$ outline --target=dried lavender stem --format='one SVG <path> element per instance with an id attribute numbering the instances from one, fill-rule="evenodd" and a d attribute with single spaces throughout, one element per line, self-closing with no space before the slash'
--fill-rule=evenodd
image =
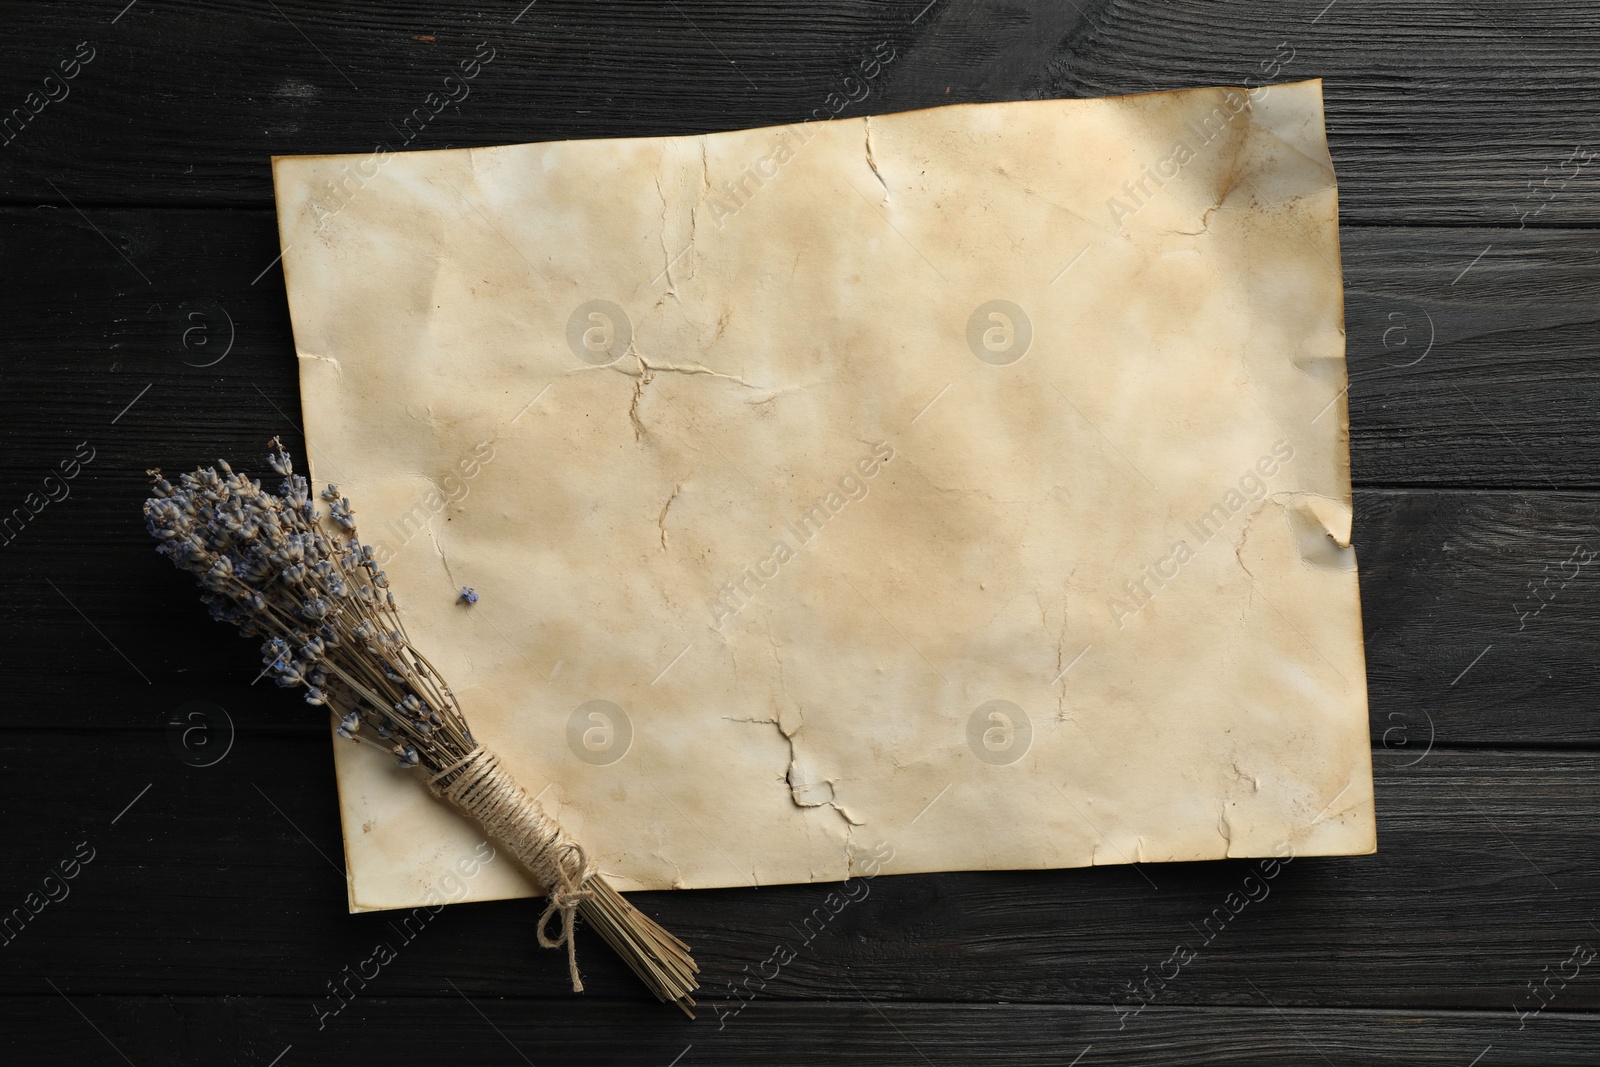
<path id="1" fill-rule="evenodd" d="M 305 478 L 294 473 L 288 455 L 275 438 L 267 461 L 284 479 L 278 494 L 263 492 L 259 483 L 237 474 L 225 462 L 181 476 L 176 486 L 152 470 L 153 494 L 145 503 L 146 526 L 158 541 L 158 551 L 198 578 L 214 618 L 236 624 L 246 636 L 263 636 L 263 659 L 279 687 L 305 687 L 307 703 L 327 706 L 341 737 L 389 750 L 403 766 L 426 771 L 430 788 L 481 820 L 545 886 L 551 900 L 537 930 L 541 946 L 567 946 L 574 987 L 581 990 L 572 938 L 574 912 L 582 915 L 658 997 L 691 1015 L 697 970 L 687 946 L 644 916 L 589 867 L 583 853 L 473 738 L 454 694 L 434 666 L 414 648 L 371 548 L 359 542 L 349 502 L 331 484 L 323 494 L 333 526 L 324 526 Z M 552 939 L 545 931 L 552 916 L 561 918 L 561 933 Z"/>

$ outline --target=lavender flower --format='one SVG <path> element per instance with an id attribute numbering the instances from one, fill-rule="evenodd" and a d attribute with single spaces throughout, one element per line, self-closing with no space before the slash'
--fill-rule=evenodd
<path id="1" fill-rule="evenodd" d="M 295 472 L 289 456 L 275 437 L 266 462 L 283 479 L 277 493 L 262 490 L 261 483 L 237 473 L 224 460 L 171 481 L 152 470 L 152 493 L 145 505 L 146 522 L 160 553 L 196 578 L 213 617 L 237 625 L 246 636 L 262 636 L 262 662 L 279 687 L 305 687 L 307 703 L 327 707 L 340 736 L 359 742 L 383 741 L 405 767 L 423 766 L 434 772 L 452 765 L 474 747 L 453 694 L 410 643 L 372 548 L 358 540 L 351 503 L 331 485 L 319 495 L 329 504 L 327 525 L 312 503 L 309 482 Z"/>
<path id="2" fill-rule="evenodd" d="M 327 526 L 312 503 L 309 482 L 297 473 L 276 437 L 266 462 L 283 480 L 275 494 L 223 463 L 180 476 L 175 484 L 152 470 L 152 492 L 143 509 L 159 552 L 196 578 L 213 617 L 236 625 L 244 635 L 262 638 L 261 659 L 279 687 L 305 686 L 307 703 L 327 707 L 340 737 L 388 750 L 402 767 L 427 770 L 431 787 L 488 826 L 538 810 L 537 799 L 508 800 L 507 793 L 480 790 L 480 775 L 501 775 L 493 756 L 475 744 L 451 690 L 411 644 L 371 547 L 360 542 L 350 504 L 331 484 L 320 496 L 330 505 Z M 553 892 L 537 932 L 541 946 L 566 946 L 574 991 L 581 991 L 573 942 L 573 918 L 580 910 L 659 998 L 674 1002 L 691 1017 L 696 969 L 688 948 L 627 903 L 588 864 L 580 848 L 550 823 L 547 836 L 515 854 Z M 554 915 L 562 919 L 562 933 L 552 941 L 544 930 Z M 472 588 L 463 588 L 462 597 L 469 605 L 478 599 Z M 502 806 L 518 806 L 509 817 Z"/>

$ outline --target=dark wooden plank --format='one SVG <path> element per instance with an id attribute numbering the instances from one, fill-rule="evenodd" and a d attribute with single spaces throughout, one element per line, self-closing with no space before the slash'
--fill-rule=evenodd
<path id="1" fill-rule="evenodd" d="M 1494 2 L 1319 0 L 1289 5 L 1269 2 L 1216 4 L 1199 0 L 1107 0 L 1053 63 L 1049 94 L 1079 96 L 1253 80 L 1252 85 L 1305 76 L 1324 78 L 1330 143 L 1340 178 L 1340 200 L 1346 221 L 1389 224 L 1442 223 L 1501 226 L 1593 224 L 1600 216 L 1592 190 L 1600 172 L 1592 162 L 1600 112 L 1590 72 L 1600 56 L 1600 11 L 1573 4 Z"/>
<path id="2" fill-rule="evenodd" d="M 0 209 L 0 247 L 18 251 L 0 258 L 0 282 L 21 310 L 1 343 L 4 404 L 16 413 L 0 427 L 0 470 L 52 466 L 87 436 L 111 450 L 97 474 L 131 464 L 134 471 L 154 463 L 183 466 L 220 448 L 255 450 L 267 432 L 293 432 L 300 405 L 273 217 L 266 211 L 205 211 Z M 1600 304 L 1600 246 L 1587 231 L 1530 231 L 1506 236 L 1489 230 L 1349 229 L 1343 235 L 1353 474 L 1357 485 L 1600 488 L 1600 354 L 1595 340 Z M 137 406 L 113 426 L 121 410 L 153 382 Z M 135 440 L 142 455 L 119 452 L 119 442 Z"/>
<path id="3" fill-rule="evenodd" d="M 1547 1011 L 1518 1031 L 1515 1019 L 1499 1013 L 1273 1010 L 1267 988 L 1254 1007 L 1221 1010 L 1151 1009 L 1118 1032 L 1115 1018 L 1093 1007 L 974 1004 L 879 1004 L 860 1000 L 841 982 L 840 1002 L 823 1005 L 752 1003 L 720 1025 L 717 1004 L 695 1023 L 644 1005 L 577 999 L 572 1003 L 457 996 L 443 983 L 440 996 L 404 998 L 359 997 L 320 1031 L 305 1002 L 256 998 L 106 997 L 74 994 L 70 978 L 62 978 L 60 994 L 0 998 L 0 1027 L 29 1064 L 42 1065 L 132 1062 L 170 1065 L 267 1064 L 282 1053 L 284 1065 L 448 1062 L 497 1064 L 590 1063 L 774 1065 L 952 1063 L 1042 1067 L 1250 1064 L 1268 1067 L 1426 1065 L 1465 1067 L 1481 1054 L 1484 1067 L 1600 1064 L 1600 1047 L 1593 1018 Z"/>
<path id="4" fill-rule="evenodd" d="M 6 149 L 10 166 L 0 170 L 0 198 L 10 202 L 266 204 L 270 154 L 370 150 L 375 142 L 403 143 L 402 122 L 484 40 L 496 51 L 465 97 L 433 118 L 410 144 L 430 148 L 567 138 L 701 132 L 799 121 L 821 108 L 877 42 L 888 41 L 897 55 L 846 114 L 882 113 L 963 101 L 1106 94 L 1323 77 L 1346 220 L 1358 223 L 1454 223 L 1514 227 L 1542 203 L 1530 226 L 1600 222 L 1596 164 L 1562 167 L 1576 147 L 1594 144 L 1600 104 L 1588 90 L 1600 49 L 1600 13 L 1588 7 L 1487 0 L 1466 6 L 1433 0 L 1378 5 L 1365 0 L 1287 6 L 1267 0 L 1220 5 L 1199 0 L 1113 0 L 1084 4 L 896 0 L 868 5 L 835 0 L 799 8 L 774 2 L 601 6 L 572 0 L 473 8 L 395 0 L 380 10 L 284 0 L 273 6 L 229 0 L 196 11 L 181 5 L 139 4 L 112 24 L 122 2 L 13 4 L 12 62 L 0 77 L 0 101 L 16 107 L 86 39 L 97 52 L 59 103 L 46 104 Z"/>
<path id="5" fill-rule="evenodd" d="M 1534 1005 L 1527 985 L 1558 971 L 1579 943 L 1600 949 L 1600 846 L 1592 830 L 1600 814 L 1600 754 L 1434 752 L 1410 767 L 1379 759 L 1379 854 L 1364 857 L 1296 859 L 1264 880 L 1260 861 L 892 876 L 893 862 L 863 897 L 824 921 L 816 917 L 830 886 L 789 886 L 636 895 L 641 906 L 696 947 L 707 997 L 734 1000 L 737 984 L 769 967 L 762 1000 L 846 999 L 1034 1002 L 1134 1007 L 1130 984 L 1173 978 L 1145 994 L 1155 1005 L 1260 1006 L 1262 990 L 1280 1007 L 1476 1008 L 1505 1014 Z M 95 852 L 60 902 L 47 905 L 6 945 L 0 995 L 35 995 L 44 979 L 66 975 L 81 993 L 326 997 L 327 983 L 389 942 L 397 954 L 370 991 L 381 996 L 437 995 L 446 976 L 468 995 L 564 996 L 565 969 L 558 954 L 534 947 L 537 901 L 509 901 L 449 908 L 403 940 L 395 914 L 346 915 L 328 746 L 321 739 L 239 732 L 226 759 L 203 769 L 182 763 L 159 733 L 8 732 L 0 736 L 0 809 L 6 816 L 8 861 L 0 875 L 0 906 L 15 908 L 84 841 Z M 645 998 L 618 962 L 580 930 L 580 958 L 593 996 Z M 1557 1011 L 1600 1011 L 1600 970 L 1587 968 L 1560 993 Z M 1258 897 L 1224 922 L 1215 913 L 1243 892 Z M 1171 976 L 1173 953 L 1180 944 L 1195 954 Z M 770 973 L 779 944 L 796 958 Z M 863 829 L 893 845 L 893 826 Z"/>
<path id="6" fill-rule="evenodd" d="M 143 5 L 109 26 L 118 6 L 37 2 L 18 11 L 17 34 L 40 45 L 0 81 L 7 100 L 19 100 L 87 37 L 98 51 L 60 105 L 48 105 L 15 141 L 23 164 L 0 178 L 0 198 L 104 202 L 265 204 L 271 195 L 267 162 L 270 154 L 370 150 L 379 139 L 395 147 L 426 148 L 604 136 L 640 136 L 761 126 L 798 120 L 823 106 L 880 40 L 907 47 L 934 24 L 933 14 L 917 19 L 927 0 L 898 0 L 870 5 L 834 0 L 800 9 L 778 4 L 600 5 L 564 0 L 471 7 L 396 0 L 377 8 L 334 9 L 308 0 L 283 0 L 274 6 L 228 0 L 208 5 L 203 19 L 181 8 Z M 464 89 L 442 81 L 475 56 L 482 41 L 493 55 Z M 433 91 L 460 99 L 424 123 L 403 124 Z M 997 9 L 989 24 L 1021 39 L 1029 22 L 1022 12 Z M 975 38 L 974 51 L 994 56 L 997 46 Z M 871 99 L 880 99 L 886 79 L 880 74 Z"/>
<path id="7" fill-rule="evenodd" d="M 1595 495 L 1586 493 L 1363 490 L 1357 493 L 1355 540 L 1360 565 L 1373 742 L 1383 758 L 1399 764 L 1436 745 L 1600 745 L 1600 666 L 1594 655 L 1596 626 L 1600 624 L 1600 534 Z M 296 700 L 266 685 L 248 685 L 259 670 L 255 645 L 209 619 L 189 578 L 179 574 L 148 545 L 136 508 L 145 486 L 137 472 L 81 473 L 70 498 L 50 506 L 0 557 L 0 631 L 11 635 L 0 655 L 0 686 L 29 697 L 59 725 L 161 730 L 176 709 L 194 699 L 224 706 L 243 726 L 318 732 L 322 723 Z M 0 732 L 18 726 L 15 718 L 0 723 Z"/>
<path id="8" fill-rule="evenodd" d="M 1570 175 L 1596 134 L 1600 12 L 1544 3 L 1340 0 L 1299 5 L 1142 0 L 892 3 L 607 5 L 561 0 L 446 9 L 412 0 L 343 9 L 301 0 L 167 4 L 34 0 L 9 7 L 10 61 L 0 75 L 0 118 L 87 39 L 97 51 L 61 99 L 0 141 L 0 273 L 13 314 L 0 341 L 0 489 L 13 504 L 87 439 L 97 458 L 0 556 L 0 675 L 13 707 L 0 733 L 0 908 L 18 907 L 84 841 L 96 858 L 1 950 L 0 1033 L 30 1062 L 571 1062 L 702 1062 L 899 1062 L 1114 1063 L 1600 1063 L 1595 963 L 1561 986 L 1560 973 L 1600 942 L 1594 751 L 1505 746 L 1595 746 L 1595 598 L 1588 568 L 1566 581 L 1573 547 L 1599 548 L 1594 310 L 1600 272 L 1592 233 L 1552 228 L 1596 224 L 1595 164 Z M 149 550 L 136 515 L 143 466 L 252 454 L 269 432 L 294 433 L 298 404 L 265 165 L 271 152 L 358 151 L 407 140 L 402 123 L 483 40 L 496 49 L 466 98 L 430 119 L 410 147 L 729 129 L 806 118 L 880 40 L 896 50 L 851 115 L 971 100 L 1087 95 L 1239 82 L 1281 57 L 1277 80 L 1324 76 L 1343 210 L 1355 479 L 1383 850 L 1375 857 L 1296 861 L 1211 942 L 1198 929 L 1255 868 L 1244 863 L 886 877 L 807 944 L 795 932 L 827 894 L 823 886 L 640 895 L 643 906 L 698 945 L 716 1010 L 781 941 L 799 953 L 727 1026 L 684 1023 L 651 1003 L 598 945 L 583 950 L 590 995 L 567 994 L 559 958 L 533 948 L 534 901 L 445 909 L 349 1008 L 317 1029 L 329 982 L 369 957 L 395 916 L 345 916 L 327 742 L 296 701 L 244 682 L 254 660 Z M 164 723 L 195 698 L 223 705 L 206 739 L 234 744 L 213 767 Z M 1119 1013 L 1179 943 L 1200 949 L 1137 1017 Z M 1523 1018 L 1547 979 L 1548 1010 Z"/>
<path id="9" fill-rule="evenodd" d="M 1345 230 L 1342 235 L 1353 474 L 1357 484 L 1508 486 L 1593 488 L 1600 473 L 1600 346 L 1596 340 L 1600 301 L 1600 240 L 1586 231 L 1534 231 L 1521 232 L 1423 229 Z"/>
<path id="10" fill-rule="evenodd" d="M 1593 494 L 1359 491 L 1354 538 L 1360 571 L 1373 740 L 1381 759 L 1402 765 L 1437 744 L 1551 745 L 1600 743 L 1600 665 L 1595 655 L 1600 609 L 1600 516 Z"/>
<path id="11" fill-rule="evenodd" d="M 1436 735 L 1440 743 L 1600 744 L 1594 662 L 1587 650 L 1598 613 L 1592 566 L 1566 584 L 1573 550 L 1600 551 L 1593 493 L 1567 491 L 1600 485 L 1600 373 L 1590 325 L 1600 292 L 1600 259 L 1583 231 L 1530 234 L 1525 255 L 1487 256 L 1454 287 L 1450 268 L 1493 236 L 1486 231 L 1356 229 L 1345 234 L 1353 450 L 1375 740 Z M 69 490 L 0 546 L 0 621 L 26 653 L 0 648 L 0 678 L 78 724 L 159 724 L 185 698 L 211 699 L 261 722 L 273 715 L 271 695 L 240 684 L 256 670 L 250 648 L 206 620 L 190 590 L 150 549 L 138 513 L 149 465 L 183 470 L 219 454 L 252 463 L 267 436 L 282 432 L 299 451 L 297 384 L 288 322 L 270 212 L 91 209 L 87 220 L 69 209 L 0 209 L 0 248 L 39 250 L 0 258 L 0 283 L 23 313 L 0 340 L 0 501 L 7 516 L 85 441 L 94 453 Z M 1509 492 L 1387 490 L 1386 485 L 1524 486 Z M 1450 682 L 1490 644 L 1495 646 L 1458 684 Z M 129 682 L 134 690 L 110 702 L 103 694 Z"/>

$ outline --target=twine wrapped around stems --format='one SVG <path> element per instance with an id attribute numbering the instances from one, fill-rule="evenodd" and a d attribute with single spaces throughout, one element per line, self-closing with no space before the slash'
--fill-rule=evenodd
<path id="1" fill-rule="evenodd" d="M 431 792 L 478 820 L 489 834 L 500 840 L 545 888 L 549 901 L 536 930 L 541 947 L 554 948 L 566 945 L 573 991 L 584 991 L 576 960 L 574 919 L 577 912 L 612 946 L 659 999 L 674 1003 L 693 1019 L 691 992 L 697 987 L 695 965 L 687 946 L 638 911 L 589 866 L 585 853 L 514 779 L 501 770 L 494 754 L 481 745 L 426 780 Z M 547 933 L 551 918 L 560 917 L 561 930 L 554 938 Z"/>
<path id="2" fill-rule="evenodd" d="M 158 542 L 158 551 L 198 579 L 214 618 L 236 624 L 245 636 L 263 636 L 263 659 L 279 687 L 305 687 L 307 703 L 326 706 L 341 737 L 393 753 L 401 767 L 423 770 L 429 790 L 480 821 L 540 881 L 550 898 L 536 930 L 541 947 L 566 947 L 573 990 L 581 992 L 574 937 L 576 915 L 590 923 L 656 995 L 692 1016 L 697 969 L 688 947 L 629 904 L 589 864 L 585 853 L 473 737 L 451 688 L 411 642 L 372 548 L 358 541 L 350 502 L 331 485 L 320 496 L 330 504 L 327 524 L 313 504 L 308 480 L 297 474 L 280 442 L 273 438 L 267 463 L 284 478 L 279 493 L 264 492 L 258 482 L 235 473 L 225 461 L 180 476 L 176 486 L 152 470 L 153 491 L 144 508 L 148 529 Z M 555 937 L 548 932 L 552 918 L 561 922 Z"/>
<path id="3" fill-rule="evenodd" d="M 574 992 L 584 991 L 577 966 L 573 925 L 578 902 L 592 894 L 583 886 L 591 875 L 584 850 L 567 836 L 517 782 L 501 771 L 496 757 L 480 745 L 456 763 L 427 779 L 429 790 L 480 821 L 488 833 L 502 842 L 547 891 L 549 903 L 535 930 L 541 947 L 567 947 L 570 976 Z M 550 919 L 559 913 L 562 931 L 553 939 L 546 933 Z"/>

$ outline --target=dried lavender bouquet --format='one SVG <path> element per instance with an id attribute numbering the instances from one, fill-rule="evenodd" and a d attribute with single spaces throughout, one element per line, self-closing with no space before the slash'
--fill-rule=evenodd
<path id="1" fill-rule="evenodd" d="M 588 862 L 585 854 L 517 783 L 499 768 L 494 754 L 474 739 L 450 687 L 413 646 L 371 548 L 358 540 L 350 503 L 332 484 L 323 493 L 331 522 L 324 521 L 279 439 L 273 438 L 267 463 L 284 479 L 277 495 L 222 462 L 181 475 L 176 486 L 152 470 L 153 494 L 144 505 L 147 526 L 162 554 L 197 577 L 214 618 L 236 624 L 245 636 L 262 636 L 266 668 L 281 687 L 305 687 L 307 703 L 328 707 L 340 737 L 392 751 L 401 766 L 420 771 L 430 791 L 481 822 L 546 888 L 549 901 L 536 930 L 541 947 L 566 947 L 573 990 L 582 991 L 575 955 L 574 912 L 594 927 L 660 1000 L 673 1002 L 691 1017 L 697 969 L 687 946 L 628 903 Z M 561 922 L 555 937 L 548 932 L 552 918 Z"/>

